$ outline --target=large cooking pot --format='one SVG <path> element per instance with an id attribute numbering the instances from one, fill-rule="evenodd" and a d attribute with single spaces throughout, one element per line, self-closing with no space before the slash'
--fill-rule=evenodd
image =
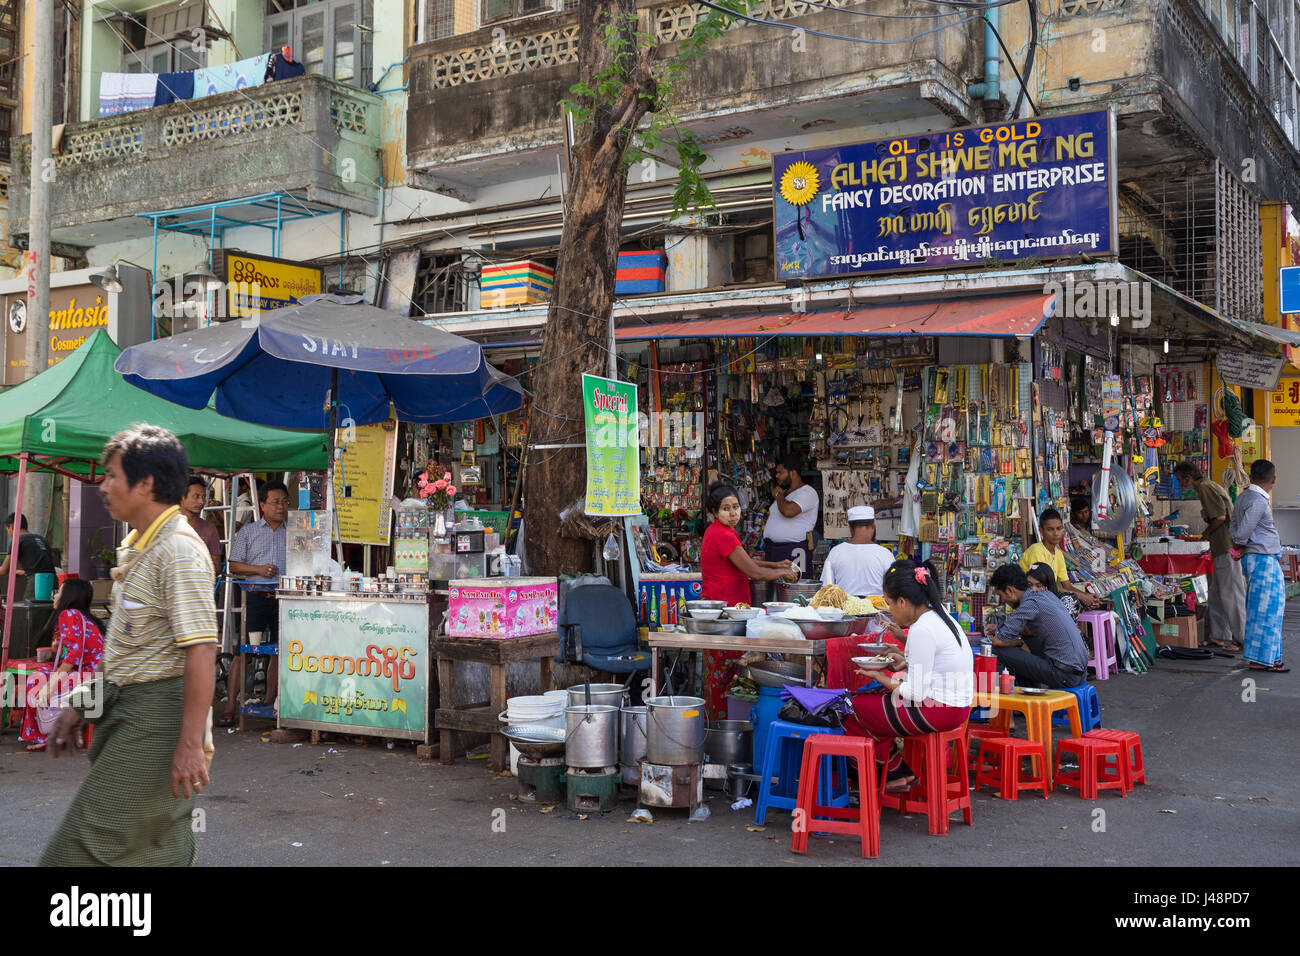
<path id="1" fill-rule="evenodd" d="M 753 725 L 750 721 L 727 720 L 716 720 L 706 723 L 704 742 L 704 763 L 729 765 L 736 764 L 753 764 Z"/>
<path id="2" fill-rule="evenodd" d="M 578 768 L 599 768 L 615 766 L 618 760 L 618 727 L 619 710 L 613 706 L 593 704 L 565 707 L 566 733 L 565 757 L 568 766 Z"/>
<path id="3" fill-rule="evenodd" d="M 647 710 L 647 746 L 646 759 L 654 765 L 681 766 L 701 763 L 703 758 L 704 730 L 704 700 L 698 697 L 682 696 L 662 696 L 649 698 L 646 702 Z"/>
<path id="4" fill-rule="evenodd" d="M 811 579 L 801 579 L 794 582 L 782 581 L 776 582 L 776 597 L 778 601 L 798 602 L 798 598 L 801 596 L 810 601 L 823 586 L 821 580 Z"/>
<path id="5" fill-rule="evenodd" d="M 754 607 L 759 607 L 768 602 L 776 600 L 774 593 L 774 581 L 766 580 L 758 580 L 750 579 L 750 592 L 751 598 L 749 603 Z"/>
<path id="6" fill-rule="evenodd" d="M 636 707 L 624 706 L 620 712 L 620 728 L 619 747 L 620 763 L 626 767 L 636 766 L 638 760 L 646 755 L 647 741 L 647 708 L 643 706 Z"/>
<path id="7" fill-rule="evenodd" d="M 590 687 L 590 704 L 595 705 L 605 705 L 618 709 L 626 702 L 628 691 L 622 684 L 604 683 L 592 683 Z M 586 685 L 581 684 L 568 687 L 568 707 L 581 706 L 586 705 Z"/>

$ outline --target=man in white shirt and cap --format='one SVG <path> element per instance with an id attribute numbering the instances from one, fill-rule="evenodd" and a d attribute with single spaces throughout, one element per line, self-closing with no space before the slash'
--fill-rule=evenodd
<path id="1" fill-rule="evenodd" d="M 882 577 L 895 560 L 894 554 L 887 548 L 874 543 L 875 527 L 875 510 L 868 505 L 848 508 L 847 517 L 851 536 L 830 551 L 824 564 L 821 581 L 825 585 L 838 585 L 851 596 L 862 597 L 882 594 Z"/>

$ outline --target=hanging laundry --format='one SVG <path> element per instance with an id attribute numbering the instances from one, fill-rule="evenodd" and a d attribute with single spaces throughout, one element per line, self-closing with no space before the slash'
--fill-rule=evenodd
<path id="1" fill-rule="evenodd" d="M 270 54 L 261 55 L 221 66 L 202 68 L 194 71 L 194 97 L 201 97 L 231 92 L 240 89 L 259 86 L 263 83 Z"/>
<path id="2" fill-rule="evenodd" d="M 157 75 L 145 73 L 106 73 L 100 75 L 100 118 L 153 107 L 157 85 Z"/>
<path id="3" fill-rule="evenodd" d="M 166 105 L 175 101 L 191 99 L 194 94 L 194 70 L 158 75 L 157 89 L 154 102 L 155 106 Z"/>
<path id="4" fill-rule="evenodd" d="M 289 79 L 304 75 L 305 69 L 303 64 L 293 59 L 291 46 L 282 46 L 282 51 L 271 56 L 266 70 L 265 81 L 268 82 Z"/>

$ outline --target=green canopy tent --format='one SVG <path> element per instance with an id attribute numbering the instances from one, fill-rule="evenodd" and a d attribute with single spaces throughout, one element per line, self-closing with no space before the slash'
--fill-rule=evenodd
<path id="1" fill-rule="evenodd" d="M 327 440 L 322 432 L 293 431 L 251 424 L 222 416 L 212 409 L 190 409 L 168 401 L 128 384 L 113 367 L 121 351 L 102 329 L 94 332 L 79 348 L 60 363 L 0 395 L 0 473 L 17 473 L 18 487 L 15 512 L 21 514 L 24 479 L 28 471 L 54 472 L 95 484 L 103 478 L 98 461 L 108 439 L 131 424 L 145 422 L 164 427 L 175 433 L 188 451 L 190 470 L 224 476 L 242 472 L 324 470 L 327 466 Z M 6 614 L 0 651 L 0 674 L 7 663 L 12 614 Z M 5 607 L 13 607 L 16 561 L 11 561 Z"/>

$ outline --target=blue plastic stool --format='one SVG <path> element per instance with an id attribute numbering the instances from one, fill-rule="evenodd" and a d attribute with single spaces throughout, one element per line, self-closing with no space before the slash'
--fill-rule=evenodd
<path id="1" fill-rule="evenodd" d="M 1101 727 L 1100 705 L 1097 690 L 1093 685 L 1086 683 L 1080 686 L 1062 689 L 1074 695 L 1078 702 L 1078 707 L 1081 725 L 1084 733 Z M 1052 716 L 1052 725 L 1057 726 L 1069 726 L 1068 715 L 1062 711 Z"/>
<path id="2" fill-rule="evenodd" d="M 759 687 L 758 699 L 751 711 L 750 721 L 753 725 L 753 752 L 755 763 L 760 762 L 765 750 L 765 744 L 768 726 L 775 720 L 783 704 L 781 699 L 782 687 Z"/>
<path id="3" fill-rule="evenodd" d="M 755 825 L 763 827 L 768 809 L 794 810 L 797 804 L 798 780 L 802 763 L 803 743 L 808 737 L 819 734 L 844 735 L 842 730 L 791 723 L 774 719 L 767 728 L 763 758 L 759 766 L 758 794 L 755 803 Z M 847 759 L 842 757 L 826 757 L 818 775 L 818 805 L 829 807 L 847 807 L 849 803 Z M 775 786 L 770 782 L 773 775 L 779 776 Z"/>

